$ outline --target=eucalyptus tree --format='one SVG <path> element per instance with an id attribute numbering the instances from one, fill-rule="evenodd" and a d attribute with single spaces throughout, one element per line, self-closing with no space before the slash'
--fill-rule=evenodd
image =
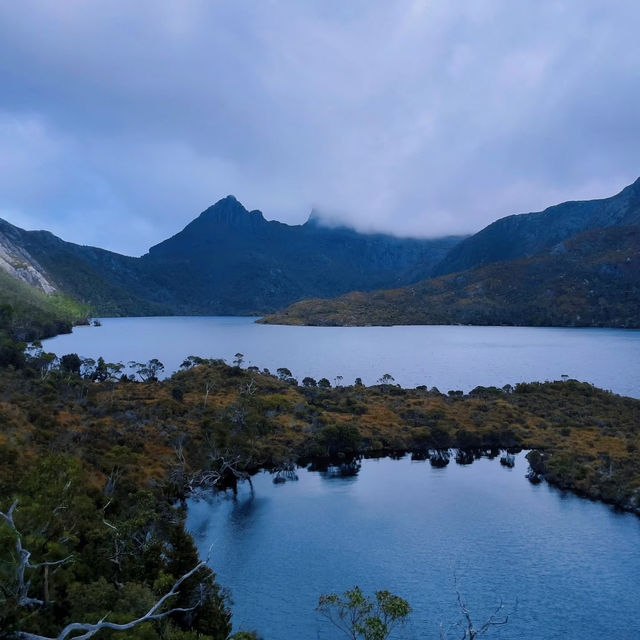
<path id="1" fill-rule="evenodd" d="M 376 591 L 374 597 L 366 596 L 357 585 L 343 594 L 330 594 L 320 596 L 316 610 L 351 640 L 387 640 L 395 628 L 404 625 L 413 610 L 407 601 L 387 591 Z"/>

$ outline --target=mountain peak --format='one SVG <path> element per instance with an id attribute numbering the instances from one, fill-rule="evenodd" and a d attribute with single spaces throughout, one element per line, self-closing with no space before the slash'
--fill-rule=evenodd
<path id="1" fill-rule="evenodd" d="M 248 228 L 253 228 L 266 222 L 262 214 L 259 210 L 249 211 L 231 194 L 221 199 L 201 213 L 194 223 L 202 221 L 219 225 L 223 225 L 231 227 Z"/>

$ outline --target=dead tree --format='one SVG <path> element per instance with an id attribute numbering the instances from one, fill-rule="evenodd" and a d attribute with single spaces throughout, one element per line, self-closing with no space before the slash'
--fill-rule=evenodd
<path id="1" fill-rule="evenodd" d="M 502 600 L 488 618 L 478 628 L 474 623 L 467 605 L 464 601 L 458 586 L 457 576 L 454 576 L 456 594 L 458 605 L 464 618 L 446 629 L 441 623 L 440 634 L 440 640 L 447 640 L 449 636 L 448 632 L 456 629 L 456 634 L 461 633 L 460 640 L 475 640 L 489 632 L 492 628 L 505 625 L 509 622 L 510 615 L 514 612 L 517 607 L 517 600 L 513 612 L 505 613 L 505 607 Z"/>
<path id="2" fill-rule="evenodd" d="M 235 454 L 228 450 L 220 451 L 214 448 L 208 457 L 207 469 L 191 471 L 185 457 L 182 442 L 179 441 L 174 447 L 176 462 L 170 474 L 170 481 L 179 488 L 183 497 L 198 489 L 217 489 L 225 487 L 228 482 L 235 484 L 239 482 L 247 481 L 253 490 L 253 487 L 250 474 L 244 469 L 251 460 L 242 454 Z"/>
<path id="3" fill-rule="evenodd" d="M 167 601 L 179 594 L 179 587 L 187 580 L 206 566 L 206 562 L 201 562 L 191 570 L 182 576 L 165 595 L 160 598 L 144 615 L 127 623 L 119 624 L 107 621 L 106 616 L 97 623 L 69 623 L 56 637 L 50 637 L 19 631 L 14 634 L 15 640 L 67 640 L 73 634 L 83 631 L 82 635 L 73 635 L 73 640 L 87 640 L 103 629 L 115 631 L 124 631 L 129 630 L 140 624 L 161 619 L 176 613 L 185 613 L 194 611 L 202 602 L 197 602 L 194 606 L 186 608 L 182 607 L 177 607 L 163 611 L 161 610 Z"/>

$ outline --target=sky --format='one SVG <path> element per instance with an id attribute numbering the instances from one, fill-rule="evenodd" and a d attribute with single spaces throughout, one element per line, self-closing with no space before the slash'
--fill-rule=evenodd
<path id="1" fill-rule="evenodd" d="M 227 194 L 233 194 L 249 209 L 260 209 L 267 218 L 301 225 L 314 207 L 327 219 L 363 230 L 426 237 L 475 232 L 503 215 L 539 210 L 561 201 L 612 196 L 640 175 L 640 2 L 634 0 L 175 0 L 0 0 L 0 217 L 26 229 L 47 229 L 67 240 L 136 255 L 180 230 L 203 210 Z"/>

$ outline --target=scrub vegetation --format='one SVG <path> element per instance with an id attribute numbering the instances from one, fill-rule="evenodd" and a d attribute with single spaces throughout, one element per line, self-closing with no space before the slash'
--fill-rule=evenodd
<path id="1" fill-rule="evenodd" d="M 232 487 L 263 467 L 285 476 L 296 464 L 331 465 L 346 474 L 354 472 L 361 456 L 401 455 L 408 452 L 435 465 L 469 464 L 479 455 L 497 456 L 504 450 L 532 449 L 530 476 L 640 514 L 639 402 L 572 380 L 475 389 L 469 393 L 422 388 L 402 389 L 386 373 L 374 387 L 306 378 L 300 386 L 285 366 L 272 373 L 241 368 L 241 353 L 232 365 L 190 356 L 174 376 L 160 382 L 161 362 L 131 363 L 133 373 L 125 375 L 121 364 L 83 359 L 72 353 L 59 359 L 36 346 L 13 345 L 18 357 L 5 360 L 0 372 L 0 638 L 65 638 L 64 629 L 76 623 L 91 637 L 99 627 L 101 637 L 117 637 L 116 629 L 127 628 L 126 638 L 227 639 L 231 632 L 229 601 L 210 570 L 200 565 L 196 548 L 184 526 L 184 499 L 195 490 Z"/>

